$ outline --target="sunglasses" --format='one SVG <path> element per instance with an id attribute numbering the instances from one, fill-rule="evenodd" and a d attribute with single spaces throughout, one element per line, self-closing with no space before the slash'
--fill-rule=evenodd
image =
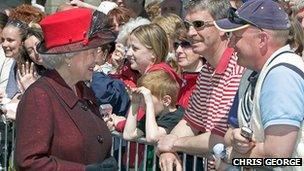
<path id="1" fill-rule="evenodd" d="M 191 26 L 192 26 L 196 29 L 199 29 L 207 26 L 211 24 L 207 24 L 214 21 L 208 21 L 196 20 L 191 22 L 189 21 L 184 21 L 184 25 L 188 31 Z"/>
<path id="2" fill-rule="evenodd" d="M 19 20 L 11 19 L 7 22 L 7 25 L 11 25 L 18 28 L 25 29 L 25 31 L 28 27 L 28 25 L 24 22 Z"/>
<path id="3" fill-rule="evenodd" d="M 238 15 L 236 12 L 237 9 L 230 7 L 228 10 L 228 20 L 233 23 L 238 24 L 244 25 L 249 24 L 261 30 L 261 31 L 265 31 L 263 29 L 256 24 Z"/>
<path id="4" fill-rule="evenodd" d="M 182 41 L 178 42 L 174 42 L 173 44 L 173 47 L 176 51 L 178 47 L 181 46 L 183 48 L 187 48 L 191 47 L 191 43 L 188 41 Z"/>

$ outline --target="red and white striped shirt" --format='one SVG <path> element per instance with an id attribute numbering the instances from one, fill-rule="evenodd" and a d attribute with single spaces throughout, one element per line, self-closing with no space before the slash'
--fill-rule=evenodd
<path id="1" fill-rule="evenodd" d="M 216 69 L 215 69 L 207 62 L 203 67 L 198 77 L 195 90 L 193 92 L 190 98 L 189 105 L 183 118 L 190 124 L 190 126 L 202 132 L 206 132 L 211 131 L 211 132 L 221 136 L 224 136 L 228 128 L 228 124 L 227 121 L 228 117 L 228 113 L 231 107 L 232 103 L 240 82 L 244 69 L 236 63 L 237 58 L 231 48 L 227 48 L 223 54 Z"/>

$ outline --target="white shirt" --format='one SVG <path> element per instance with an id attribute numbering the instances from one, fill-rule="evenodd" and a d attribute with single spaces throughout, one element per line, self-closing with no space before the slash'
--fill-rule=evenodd
<path id="1" fill-rule="evenodd" d="M 5 91 L 7 84 L 10 71 L 12 65 L 14 60 L 13 58 L 6 58 L 6 57 L 3 50 L 2 46 L 0 44 L 0 92 L 5 92 Z"/>

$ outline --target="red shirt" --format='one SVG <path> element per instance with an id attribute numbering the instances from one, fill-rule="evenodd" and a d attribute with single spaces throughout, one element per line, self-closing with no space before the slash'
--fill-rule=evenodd
<path id="1" fill-rule="evenodd" d="M 199 74 L 199 72 L 183 72 L 182 75 L 182 86 L 180 90 L 180 94 L 178 100 L 179 98 L 178 104 L 182 106 L 185 110 L 188 106 L 189 100 L 192 93 L 196 86 L 196 81 Z"/>
<path id="2" fill-rule="evenodd" d="M 213 68 L 208 62 L 204 64 L 202 69 L 198 77 L 197 81 L 197 85 L 190 98 L 189 105 L 183 118 L 193 127 L 202 132 L 212 131 L 211 132 L 221 136 L 224 136 L 228 128 L 228 124 L 227 121 L 228 117 L 228 113 L 230 109 L 235 95 L 239 85 L 240 80 L 243 74 L 244 68 L 236 64 L 237 57 L 233 54 L 233 49 L 227 48 L 223 54 L 221 58 L 217 67 Z"/>

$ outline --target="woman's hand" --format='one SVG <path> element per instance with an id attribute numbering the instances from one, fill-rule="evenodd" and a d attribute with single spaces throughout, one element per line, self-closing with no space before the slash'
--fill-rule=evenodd
<path id="1" fill-rule="evenodd" d="M 18 69 L 19 81 L 20 86 L 22 94 L 32 83 L 33 83 L 38 79 L 38 75 L 35 69 L 33 61 L 30 65 L 29 62 L 26 62 L 25 66 L 23 63 L 21 69 L 20 68 Z"/>
<path id="2" fill-rule="evenodd" d="M 125 53 L 125 48 L 123 44 L 119 43 L 116 43 L 114 52 L 113 52 L 111 57 L 112 61 L 112 64 L 115 69 L 116 67 L 116 71 L 117 70 L 122 67 L 122 66 L 124 62 L 125 55 L 126 51 Z"/>
<path id="3" fill-rule="evenodd" d="M 126 118 L 122 116 L 117 116 L 116 114 L 112 114 L 110 117 L 112 118 L 115 128 L 116 126 L 119 122 L 120 122 L 124 120 L 126 120 Z"/>
<path id="4" fill-rule="evenodd" d="M 116 127 L 117 124 L 121 121 L 126 120 L 126 118 L 121 116 L 117 116 L 116 114 L 110 114 L 112 115 L 108 115 L 103 118 L 106 123 L 108 128 L 109 128 L 110 131 L 114 131 Z"/>

